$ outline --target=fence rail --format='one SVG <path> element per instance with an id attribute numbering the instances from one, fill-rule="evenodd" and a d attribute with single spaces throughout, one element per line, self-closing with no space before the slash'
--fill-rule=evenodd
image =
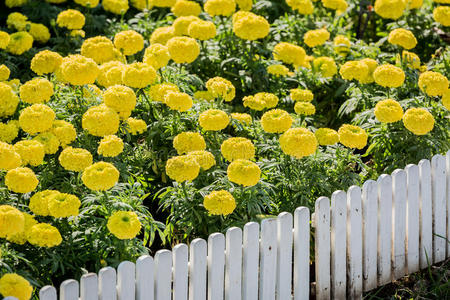
<path id="1" fill-rule="evenodd" d="M 283 212 L 276 218 L 263 220 L 260 224 L 252 222 L 245 225 L 243 229 L 232 227 L 225 234 L 217 233 L 210 235 L 208 240 L 195 239 L 189 245 L 179 244 L 170 250 L 159 250 L 154 257 L 142 256 L 135 263 L 124 261 L 116 269 L 109 267 L 101 269 L 98 274 L 90 273 L 82 276 L 79 282 L 71 279 L 63 282 L 59 289 L 59 299 L 55 287 L 45 286 L 39 292 L 40 300 L 109 300 L 113 299 L 126 300 L 217 300 L 221 299 L 232 300 L 264 300 L 309 299 L 311 285 L 315 290 L 316 299 L 358 299 L 365 292 L 426 267 L 431 263 L 438 263 L 450 256 L 450 150 L 446 156 L 436 155 L 430 160 L 421 160 L 418 165 L 409 165 L 404 169 L 395 170 L 391 175 L 381 175 L 377 181 L 369 180 L 361 187 L 353 186 L 347 191 L 336 191 L 330 198 L 322 197 L 315 202 L 315 211 L 311 217 L 307 207 L 298 207 L 293 214 Z M 310 284 L 310 232 L 314 230 L 315 266 L 315 285 Z"/>

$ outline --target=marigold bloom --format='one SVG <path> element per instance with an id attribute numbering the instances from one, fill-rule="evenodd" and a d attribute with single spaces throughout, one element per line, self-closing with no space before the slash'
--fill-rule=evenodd
<path id="1" fill-rule="evenodd" d="M 77 10 L 72 9 L 68 9 L 63 11 L 58 14 L 56 22 L 59 27 L 63 27 L 72 30 L 80 29 L 84 26 L 85 22 L 85 17 L 82 13 Z"/>
<path id="2" fill-rule="evenodd" d="M 20 154 L 16 152 L 12 145 L 2 142 L 0 142 L 0 170 L 6 170 L 14 169 L 21 166 L 22 164 L 22 160 Z"/>
<path id="3" fill-rule="evenodd" d="M 76 139 L 77 134 L 75 129 L 73 125 L 63 120 L 55 120 L 53 123 L 51 131 L 57 138 L 63 148 L 65 147 Z"/>
<path id="4" fill-rule="evenodd" d="M 330 34 L 325 28 L 321 28 L 321 29 L 314 30 L 310 30 L 306 32 L 303 38 L 305 43 L 310 47 L 315 47 L 323 44 L 330 38 Z"/>
<path id="5" fill-rule="evenodd" d="M 195 157 L 185 155 L 181 156 L 171 157 L 166 163 L 165 170 L 167 175 L 172 179 L 178 182 L 191 181 L 195 179 L 198 175 L 200 170 L 200 166 Z"/>
<path id="6" fill-rule="evenodd" d="M 310 0 L 286 0 L 286 2 L 293 10 L 297 10 L 300 14 L 307 15 L 312 14 L 314 10 L 314 6 Z"/>
<path id="7" fill-rule="evenodd" d="M 238 5 L 240 10 L 243 11 L 247 11 L 251 10 L 251 9 L 253 5 L 253 0 L 235 0 L 236 4 Z"/>
<path id="8" fill-rule="evenodd" d="M 448 89 L 449 83 L 447 78 L 443 75 L 439 73 L 431 71 L 427 71 L 422 73 L 421 73 L 419 77 L 418 84 L 421 90 L 430 96 L 441 96 Z"/>
<path id="9" fill-rule="evenodd" d="M 129 8 L 128 4 L 128 0 L 102 0 L 102 5 L 105 11 L 111 12 L 111 13 L 119 15 L 126 13 Z"/>
<path id="10" fill-rule="evenodd" d="M 337 72 L 337 67 L 335 62 L 332 58 L 328 57 L 320 57 L 313 60 L 313 65 L 315 70 L 320 73 L 323 77 L 327 78 L 328 77 L 333 77 Z"/>
<path id="11" fill-rule="evenodd" d="M 260 181 L 261 171 L 257 164 L 248 160 L 242 159 L 238 159 L 231 162 L 227 169 L 227 174 L 229 181 L 248 187 L 256 185 Z"/>
<path id="12" fill-rule="evenodd" d="M 172 26 L 165 26 L 167 27 L 162 27 L 155 29 L 151 35 L 150 39 L 150 43 L 153 44 L 159 44 L 166 45 L 166 44 L 171 38 L 175 37 L 175 28 Z"/>
<path id="13" fill-rule="evenodd" d="M 239 159 L 246 159 L 246 160 L 254 158 L 255 154 L 255 147 L 249 139 L 241 137 L 233 137 L 229 138 L 223 142 L 220 149 L 222 154 L 227 161 L 233 161 Z"/>
<path id="14" fill-rule="evenodd" d="M 57 152 L 59 148 L 60 144 L 59 140 L 58 139 L 52 132 L 48 131 L 49 132 L 44 132 L 40 133 L 35 137 L 32 139 L 42 144 L 44 147 L 45 154 L 53 154 Z"/>
<path id="15" fill-rule="evenodd" d="M 37 103 L 43 103 L 49 101 L 54 92 L 53 89 L 53 84 L 45 78 L 36 78 L 26 82 L 20 88 L 20 97 L 22 101 L 32 104 Z"/>
<path id="16" fill-rule="evenodd" d="M 188 110 L 192 107 L 193 103 L 192 99 L 188 94 L 180 92 L 168 91 L 164 98 L 164 102 L 170 109 L 175 110 L 182 112 L 184 112 Z"/>
<path id="17" fill-rule="evenodd" d="M 144 40 L 142 35 L 133 30 L 128 30 L 126 31 L 122 31 L 118 33 L 114 36 L 114 43 L 115 47 L 119 50 L 125 55 L 131 55 L 135 54 L 143 49 L 144 45 Z"/>
<path id="18" fill-rule="evenodd" d="M 374 82 L 373 73 L 378 66 L 378 62 L 373 59 L 367 58 L 363 59 L 360 61 L 364 63 L 367 65 L 369 69 L 369 73 L 367 77 L 363 79 L 359 79 L 360 83 L 366 84 Z"/>
<path id="19" fill-rule="evenodd" d="M 4 123 L 0 122 L 0 140 L 1 142 L 10 143 L 18 136 L 19 128 L 19 124 L 17 120 L 11 120 L 6 123 Z"/>
<path id="20" fill-rule="evenodd" d="M 103 36 L 97 36 L 95 37 L 89 38 L 84 41 L 81 47 L 81 55 L 85 56 L 85 57 L 93 59 L 97 64 L 102 64 L 102 63 L 110 61 L 114 59 L 116 55 L 114 51 L 114 46 L 112 42 L 107 38 Z"/>
<path id="21" fill-rule="evenodd" d="M 416 135 L 424 135 L 431 131 L 434 127 L 435 122 L 434 118 L 431 113 L 426 110 L 422 108 L 409 108 L 403 116 L 403 123 L 406 128 L 407 129 Z"/>
<path id="22" fill-rule="evenodd" d="M 196 151 L 192 151 L 187 154 L 187 156 L 194 158 L 200 166 L 201 170 L 207 170 L 214 166 L 216 163 L 215 159 L 213 154 L 207 151 L 203 150 L 198 150 Z"/>
<path id="23" fill-rule="evenodd" d="M 169 37 L 169 39 L 174 36 L 179 36 L 188 35 L 188 31 L 190 24 L 197 21 L 201 21 L 201 19 L 196 16 L 181 16 L 174 20 L 172 27 L 173 27 L 173 36 Z"/>
<path id="24" fill-rule="evenodd" d="M 339 138 L 340 143 L 347 147 L 361 149 L 365 147 L 367 143 L 368 136 L 365 130 L 360 127 L 352 125 L 347 124 L 343 124 L 338 130 Z"/>
<path id="25" fill-rule="evenodd" d="M 36 193 L 30 198 L 29 207 L 30 210 L 36 215 L 45 216 L 49 216 L 48 203 L 49 198 L 54 195 L 59 193 L 59 191 L 51 190 L 45 190 Z"/>
<path id="26" fill-rule="evenodd" d="M 23 167 L 12 169 L 8 171 L 5 177 L 5 184 L 8 189 L 16 193 L 28 193 L 36 189 L 39 182 L 35 174 L 31 169 Z"/>
<path id="27" fill-rule="evenodd" d="M 235 96 L 235 88 L 233 84 L 228 80 L 224 78 L 220 77 L 216 77 L 209 79 L 206 83 L 206 87 L 211 94 L 215 97 L 217 98 L 221 98 L 226 101 L 228 102 L 233 100 Z"/>
<path id="28" fill-rule="evenodd" d="M 49 215 L 56 218 L 64 218 L 72 216 L 77 216 L 79 213 L 79 208 L 81 204 L 80 200 L 75 195 L 63 193 L 52 193 L 48 198 L 48 205 Z"/>
<path id="29" fill-rule="evenodd" d="M 61 73 L 63 80 L 73 85 L 78 85 L 93 84 L 99 73 L 99 68 L 94 60 L 84 56 L 80 55 L 70 55 L 64 58 L 62 64 L 60 65 Z"/>
<path id="30" fill-rule="evenodd" d="M 51 37 L 49 29 L 44 25 L 42 24 L 31 23 L 28 31 L 31 36 L 33 37 L 34 41 L 41 43 L 46 43 L 50 38 Z"/>
<path id="31" fill-rule="evenodd" d="M 177 151 L 178 155 L 186 154 L 193 151 L 201 150 L 205 150 L 206 148 L 206 144 L 204 138 L 199 133 L 195 132 L 182 132 L 175 137 L 173 141 L 173 146 Z"/>
<path id="32" fill-rule="evenodd" d="M 10 40 L 10 36 L 7 32 L 3 31 L 0 31 L 0 49 L 6 49 L 7 45 L 8 45 Z"/>
<path id="33" fill-rule="evenodd" d="M 147 129 L 147 125 L 144 120 L 133 118 L 127 118 L 126 121 L 127 128 L 129 131 L 131 135 L 136 135 L 145 132 Z"/>
<path id="34" fill-rule="evenodd" d="M 289 71 L 289 69 L 283 65 L 277 64 L 273 65 L 269 65 L 267 68 L 267 72 L 272 75 L 279 76 L 284 76 L 288 75 Z"/>
<path id="35" fill-rule="evenodd" d="M 101 161 L 96 163 L 84 169 L 83 173 L 81 178 L 85 186 L 94 191 L 105 191 L 113 187 L 118 181 L 120 173 L 111 163 Z"/>
<path id="36" fill-rule="evenodd" d="M 143 62 L 151 66 L 156 70 L 166 66 L 170 60 L 170 56 L 168 48 L 166 46 L 159 44 L 153 44 L 146 48 L 143 59 Z"/>
<path id="37" fill-rule="evenodd" d="M 237 17 L 235 18 L 233 15 L 233 31 L 239 38 L 247 40 L 252 40 L 250 41 L 261 39 L 265 37 L 269 34 L 270 25 L 268 21 L 264 17 L 256 15 L 247 11 L 245 14 L 236 13 Z"/>
<path id="38" fill-rule="evenodd" d="M 405 77 L 403 70 L 397 67 L 390 64 L 384 64 L 384 65 L 377 67 L 373 73 L 373 77 L 376 83 L 381 86 L 386 87 L 394 87 L 392 88 L 400 87 L 404 83 Z"/>
<path id="39" fill-rule="evenodd" d="M 180 90 L 179 89 L 175 84 L 171 83 L 163 83 L 161 84 L 156 84 L 151 86 L 150 89 L 150 95 L 153 101 L 162 102 L 166 101 L 165 100 L 164 98 L 166 94 L 170 91 L 178 92 Z"/>
<path id="40" fill-rule="evenodd" d="M 304 61 L 306 56 L 306 52 L 305 51 L 302 47 L 285 42 L 281 42 L 276 45 L 273 50 L 273 55 L 275 60 L 279 60 L 287 64 L 292 64 L 297 66 L 302 65 Z"/>
<path id="41" fill-rule="evenodd" d="M 49 130 L 52 126 L 53 122 L 55 118 L 55 113 L 51 108 L 46 105 L 42 104 L 32 104 L 34 105 L 25 108 L 20 114 L 19 119 L 20 128 L 31 135 Z"/>
<path id="42" fill-rule="evenodd" d="M 297 101 L 310 102 L 313 100 L 314 96 L 314 95 L 310 90 L 302 89 L 296 88 L 298 89 L 291 89 L 290 92 L 290 97 L 293 101 Z"/>
<path id="43" fill-rule="evenodd" d="M 315 136 L 312 132 L 305 128 L 289 128 L 286 132 L 282 134 L 279 140 L 280 145 L 283 152 L 288 155 L 292 156 L 299 159 L 305 156 L 313 154 L 316 150 L 318 145 L 317 140 Z"/>
<path id="44" fill-rule="evenodd" d="M 444 93 L 441 100 L 442 101 L 442 105 L 448 110 L 450 110 L 450 89 L 447 89 Z"/>
<path id="45" fill-rule="evenodd" d="M 55 72 L 62 63 L 62 59 L 61 55 L 55 52 L 47 50 L 44 50 L 39 52 L 32 58 L 31 63 L 30 69 L 38 75 L 48 74 Z"/>
<path id="46" fill-rule="evenodd" d="M 202 9 L 200 5 L 197 2 L 184 0 L 177 0 L 175 4 L 171 7 L 171 11 L 174 15 L 178 17 L 183 16 L 191 16 L 189 15 L 197 16 L 201 13 Z"/>
<path id="47" fill-rule="evenodd" d="M 86 130 L 91 134 L 95 136 L 102 136 L 114 134 L 118 131 L 119 125 L 119 115 L 111 108 L 105 105 L 100 105 L 89 108 L 83 115 L 82 120 L 82 127 Z"/>
<path id="48" fill-rule="evenodd" d="M 8 67 L 6 65 L 2 64 L 0 66 L 0 81 L 4 81 L 8 80 L 8 79 L 10 75 L 10 71 Z"/>
<path id="49" fill-rule="evenodd" d="M 45 247 L 49 248 L 57 246 L 61 244 L 62 238 L 60 233 L 57 228 L 49 224 L 44 223 L 40 223 L 31 227 L 28 236 L 28 240 L 30 244 L 41 247 Z"/>
<path id="50" fill-rule="evenodd" d="M 389 33 L 388 40 L 388 42 L 392 44 L 401 46 L 405 49 L 409 50 L 413 48 L 417 45 L 417 41 L 414 35 L 411 31 L 402 28 L 398 28 L 393 30 Z"/>
<path id="51" fill-rule="evenodd" d="M 245 125 L 249 125 L 252 123 L 252 119 L 251 115 L 250 115 L 246 113 L 232 113 L 231 115 L 232 119 L 234 119 L 238 121 L 240 123 Z"/>
<path id="52" fill-rule="evenodd" d="M 58 159 L 62 167 L 67 170 L 71 171 L 78 172 L 82 171 L 93 163 L 93 158 L 91 153 L 87 150 L 79 148 L 66 147 L 60 154 Z"/>
<path id="53" fill-rule="evenodd" d="M 167 46 L 172 60 L 176 63 L 190 63 L 194 61 L 198 56 L 200 52 L 200 47 L 196 40 L 192 38 L 188 37 L 173 37 L 167 42 Z"/>
<path id="54" fill-rule="evenodd" d="M 33 38 L 29 33 L 24 31 L 19 31 L 21 32 L 16 32 L 10 35 L 10 38 L 9 43 L 6 49 L 6 50 L 12 54 L 16 55 L 20 55 L 31 49 L 31 48 L 33 44 Z"/>
<path id="55" fill-rule="evenodd" d="M 450 6 L 437 6 L 433 11 L 433 18 L 434 18 L 436 22 L 440 23 L 441 25 L 449 27 L 450 25 Z"/>
<path id="56" fill-rule="evenodd" d="M 295 103 L 294 109 L 296 113 L 297 114 L 306 116 L 315 114 L 316 110 L 315 106 L 312 104 L 308 102 L 302 102 L 300 101 Z"/>
<path id="57" fill-rule="evenodd" d="M 8 273 L 3 275 L 0 279 L 0 294 L 6 297 L 10 296 L 18 299 L 19 300 L 29 300 L 32 294 L 33 288 L 27 280 L 21 276 L 17 274 L 13 273 Z"/>
<path id="58" fill-rule="evenodd" d="M 402 16 L 404 11 L 406 8 L 407 1 L 401 0 L 376 0 L 375 2 L 374 9 L 377 14 L 383 18 L 396 20 Z"/>
<path id="59" fill-rule="evenodd" d="M 114 135 L 107 135 L 109 136 L 104 136 L 100 142 L 98 148 L 97 153 L 105 157 L 115 157 L 122 153 L 124 148 L 124 144 L 121 138 L 118 137 Z"/>
<path id="60" fill-rule="evenodd" d="M 110 232 L 115 236 L 120 239 L 131 239 L 135 237 L 139 232 L 141 228 L 141 224 L 136 213 L 131 211 L 116 211 L 108 218 L 107 227 Z"/>
<path id="61" fill-rule="evenodd" d="M 236 5 L 235 0 L 207 0 L 204 5 L 204 10 L 211 16 L 231 16 L 235 10 L 236 9 Z"/>
<path id="62" fill-rule="evenodd" d="M 19 102 L 19 97 L 14 93 L 13 88 L 5 83 L 1 82 L 0 83 L 0 117 L 6 117 L 11 115 L 15 112 Z"/>
<path id="63" fill-rule="evenodd" d="M 261 123 L 263 130 L 269 133 L 280 133 L 284 132 L 290 128 L 293 122 L 292 118 L 286 111 L 279 109 L 273 109 L 263 114 L 261 118 Z"/>
<path id="64" fill-rule="evenodd" d="M 98 84 L 104 87 L 107 87 L 115 85 L 119 85 L 123 84 L 123 74 L 125 70 L 126 66 L 122 62 L 116 61 L 109 61 L 99 66 L 99 73 L 97 79 Z"/>
<path id="65" fill-rule="evenodd" d="M 203 205 L 208 212 L 213 215 L 222 215 L 226 216 L 232 213 L 236 207 L 236 202 L 233 196 L 228 192 L 224 190 L 220 190 L 218 191 L 214 191 L 204 197 Z"/>
<path id="66" fill-rule="evenodd" d="M 209 21 L 198 20 L 198 21 L 191 22 L 188 28 L 188 35 L 193 38 L 200 40 L 207 40 L 215 37 L 216 35 L 216 27 L 214 23 Z"/>
<path id="67" fill-rule="evenodd" d="M 171 7 L 175 5 L 177 0 L 152 0 L 152 4 L 156 7 Z"/>
<path id="68" fill-rule="evenodd" d="M 374 110 L 374 113 L 376 117 L 380 122 L 385 123 L 391 123 L 396 122 L 402 119 L 403 115 L 403 110 L 400 104 L 396 101 L 392 99 L 386 99 L 377 103 Z"/>
<path id="69" fill-rule="evenodd" d="M 45 154 L 45 148 L 43 144 L 35 140 L 23 140 L 18 142 L 14 146 L 14 150 L 20 155 L 22 162 L 23 166 L 29 165 L 33 166 L 37 166 L 43 163 L 44 158 Z"/>
<path id="70" fill-rule="evenodd" d="M 333 145 L 339 142 L 339 137 L 338 132 L 332 129 L 328 128 L 321 128 L 317 129 L 315 133 L 314 133 L 319 144 L 320 145 L 325 146 L 329 145 Z"/>
<path id="71" fill-rule="evenodd" d="M 342 56 L 346 56 L 350 51 L 351 43 L 349 39 L 345 36 L 341 35 L 337 35 L 334 39 L 333 41 L 334 47 L 335 52 Z"/>
<path id="72" fill-rule="evenodd" d="M 201 127 L 205 130 L 210 131 L 219 131 L 227 127 L 230 121 L 230 119 L 228 115 L 223 111 L 215 109 L 210 109 L 203 112 L 199 115 L 199 123 Z"/>
<path id="73" fill-rule="evenodd" d="M 341 67 L 339 72 L 342 78 L 346 80 L 352 80 L 354 79 L 360 81 L 364 81 L 368 77 L 370 73 L 368 65 L 361 61 L 347 61 Z"/>
<path id="74" fill-rule="evenodd" d="M 0 205 L 0 238 L 4 238 L 10 235 L 16 234 L 21 232 L 24 228 L 25 224 L 25 219 L 21 211 L 16 208 L 9 205 Z"/>
<path id="75" fill-rule="evenodd" d="M 123 114 L 128 114 L 135 108 L 136 102 L 136 96 L 133 90 L 127 86 L 119 85 L 115 85 L 107 88 L 103 93 L 103 98 L 105 105 L 113 109 L 120 115 Z"/>
<path id="76" fill-rule="evenodd" d="M 32 226 L 36 225 L 38 222 L 33 218 L 35 217 L 31 215 L 26 213 L 21 212 L 24 217 L 25 222 L 24 223 L 24 228 L 22 231 L 15 234 L 11 234 L 7 235 L 6 239 L 10 242 L 17 244 L 24 245 L 27 241 L 28 233 Z"/>

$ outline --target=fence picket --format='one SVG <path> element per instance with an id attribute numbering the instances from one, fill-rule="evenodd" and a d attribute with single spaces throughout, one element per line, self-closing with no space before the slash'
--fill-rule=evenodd
<path id="1" fill-rule="evenodd" d="M 154 261 L 152 257 L 147 255 L 143 255 L 137 259 L 136 264 L 136 300 L 154 300 Z M 115 297 L 111 299 L 116 299 Z"/>
<path id="2" fill-rule="evenodd" d="M 416 165 L 410 164 L 405 168 L 407 176 L 407 224 L 406 228 L 407 230 L 406 234 L 407 244 L 407 269 L 408 273 L 411 273 L 419 271 L 419 217 L 420 219 L 419 210 L 419 198 L 420 190 L 419 167 Z"/>
<path id="3" fill-rule="evenodd" d="M 208 300 L 224 300 L 224 295 L 225 253 L 225 238 L 223 234 L 219 233 L 215 233 L 210 235 L 208 239 L 208 259 L 207 257 L 208 265 Z"/>
<path id="4" fill-rule="evenodd" d="M 331 271 L 330 266 L 330 200 L 326 197 L 320 197 L 315 203 L 314 223 L 315 227 L 315 262 L 316 284 L 316 299 L 320 300 L 325 299 L 330 299 L 331 295 L 330 286 L 330 275 Z"/>
<path id="5" fill-rule="evenodd" d="M 420 256 L 419 260 L 421 269 L 425 268 L 432 263 L 432 208 L 431 185 L 431 166 L 430 161 L 424 159 L 419 162 L 420 184 L 420 239 Z"/>
<path id="6" fill-rule="evenodd" d="M 80 280 L 80 300 L 98 300 L 98 281 L 97 274 L 93 273 L 90 273 L 83 275 Z"/>
<path id="7" fill-rule="evenodd" d="M 226 231 L 226 243 L 225 276 L 225 300 L 240 300 L 242 295 L 242 287 L 241 283 L 242 275 L 242 230 L 236 227 L 232 227 Z"/>
<path id="8" fill-rule="evenodd" d="M 190 257 L 189 274 L 190 278 L 189 283 L 189 300 L 202 300 L 206 299 L 206 295 L 207 271 L 207 244 L 205 240 L 197 238 L 198 239 L 194 239 L 190 245 Z"/>
<path id="9" fill-rule="evenodd" d="M 310 213 L 308 207 L 300 207 L 295 210 L 294 215 L 294 279 L 293 283 L 294 287 L 294 300 L 309 300 L 310 278 Z"/>
<path id="10" fill-rule="evenodd" d="M 44 286 L 39 292 L 39 299 L 42 300 L 57 300 L 57 293 L 56 289 L 52 286 Z M 16 299 L 13 297 L 7 297 L 3 299 L 6 300 L 9 298 L 13 298 Z M 14 299 L 9 299 L 12 300 Z"/>
<path id="11" fill-rule="evenodd" d="M 383 173 L 377 180 L 378 186 L 378 234 L 377 253 L 378 286 L 389 283 L 391 280 L 391 248 L 392 226 L 392 177 Z"/>
<path id="12" fill-rule="evenodd" d="M 450 150 L 449 150 L 446 155 L 446 170 L 447 174 L 446 191 L 446 201 L 447 209 L 446 207 L 447 217 L 447 258 L 450 257 Z"/>
<path id="13" fill-rule="evenodd" d="M 185 244 L 177 244 L 173 249 L 173 300 L 187 300 L 188 296 L 188 246 Z"/>
<path id="14" fill-rule="evenodd" d="M 72 279 L 68 279 L 61 283 L 60 288 L 60 299 L 63 300 L 77 300 L 79 299 L 79 295 L 80 289 L 78 281 Z"/>
<path id="15" fill-rule="evenodd" d="M 172 283 L 172 255 L 171 251 L 167 250 L 160 250 L 156 252 L 154 259 L 155 271 L 155 287 L 154 285 L 155 300 L 170 300 L 172 292 L 171 293 Z"/>
<path id="16" fill-rule="evenodd" d="M 117 299 L 116 276 L 116 271 L 114 268 L 110 267 L 104 267 L 106 268 L 102 268 L 99 272 L 98 280 L 99 288 L 99 300 L 104 300 Z"/>
<path id="17" fill-rule="evenodd" d="M 243 269 L 242 298 L 245 300 L 258 300 L 258 282 L 259 260 L 259 224 L 255 222 L 251 222 L 244 225 L 243 238 Z"/>
<path id="18" fill-rule="evenodd" d="M 347 256 L 346 258 L 347 236 L 347 194 L 343 191 L 337 191 L 332 194 L 331 201 L 331 213 L 330 217 L 331 221 L 331 237 L 330 235 L 331 243 L 331 294 L 333 299 L 345 299 L 346 295 L 346 264 Z"/>
<path id="19" fill-rule="evenodd" d="M 363 238 L 362 233 L 362 197 L 360 187 L 356 186 L 351 186 L 347 193 L 347 258 L 348 256 L 347 271 L 348 284 L 347 286 L 349 298 L 354 299 L 358 299 L 362 298 L 363 285 L 362 280 L 362 242 Z"/>
<path id="20" fill-rule="evenodd" d="M 392 234 L 392 257 L 393 279 L 398 279 L 402 277 L 406 274 L 405 270 L 406 264 L 406 225 L 407 227 L 406 218 L 407 208 L 406 204 L 407 192 L 407 186 L 406 171 L 398 169 L 392 173 L 393 193 L 393 198 L 392 205 L 393 211 Z"/>
<path id="21" fill-rule="evenodd" d="M 432 184 L 433 230 L 433 262 L 436 263 L 443 261 L 446 256 L 446 231 L 447 229 L 446 218 L 446 163 L 445 158 L 441 155 L 435 155 L 431 161 L 432 169 L 431 167 Z"/>
<path id="22" fill-rule="evenodd" d="M 259 299 L 264 300 L 272 300 L 275 298 L 276 280 L 277 247 L 277 226 L 276 219 L 264 219 L 261 224 L 260 258 L 260 280 L 259 285 L 260 293 Z"/>
<path id="23" fill-rule="evenodd" d="M 119 264 L 117 271 L 117 290 L 118 300 L 134 300 L 136 292 L 135 291 L 136 282 L 135 279 L 135 264 L 131 262 L 127 261 L 123 261 L 123 262 Z"/>
<path id="24" fill-rule="evenodd" d="M 276 295 L 279 300 L 287 299 L 291 299 L 291 293 L 292 289 L 291 285 L 292 281 L 292 254 L 293 232 L 293 218 L 291 214 L 286 212 L 284 212 L 278 215 L 277 222 L 277 238 L 278 242 L 277 255 L 277 278 Z"/>
<path id="25" fill-rule="evenodd" d="M 363 237 L 363 290 L 368 291 L 377 287 L 377 245 L 378 217 L 378 198 L 377 183 L 372 180 L 368 180 L 363 184 L 362 193 L 362 203 Z"/>

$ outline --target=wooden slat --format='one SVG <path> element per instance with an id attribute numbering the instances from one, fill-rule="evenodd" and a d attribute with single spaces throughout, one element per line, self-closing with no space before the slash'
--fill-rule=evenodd
<path id="1" fill-rule="evenodd" d="M 275 298 L 276 278 L 277 247 L 277 223 L 276 219 L 264 219 L 261 224 L 260 259 L 260 271 L 259 294 L 259 299 L 264 300 L 272 300 Z"/>
<path id="2" fill-rule="evenodd" d="M 42 300 L 57 300 L 57 293 L 56 289 L 52 286 L 44 286 L 39 292 L 39 299 Z M 4 299 L 5 300 L 9 299 L 8 298 L 8 297 Z"/>
<path id="3" fill-rule="evenodd" d="M 154 285 L 155 300 L 171 300 L 171 295 L 172 281 L 171 283 L 172 275 L 172 255 L 171 251 L 167 250 L 160 250 L 156 252 L 154 259 L 155 271 L 155 287 Z"/>
<path id="4" fill-rule="evenodd" d="M 361 189 L 357 186 L 351 186 L 347 193 L 347 255 L 348 259 L 347 268 L 348 285 L 347 286 L 349 298 L 354 299 L 361 299 L 363 290 L 362 277 L 362 242 L 363 238 L 362 233 L 362 200 Z"/>
<path id="5" fill-rule="evenodd" d="M 377 242 L 378 220 L 378 190 L 377 181 L 369 180 L 363 184 L 362 193 L 362 209 L 363 231 L 363 287 L 364 291 L 368 291 L 377 287 Z"/>
<path id="6" fill-rule="evenodd" d="M 78 281 L 72 279 L 68 279 L 61 283 L 60 288 L 60 300 L 78 300 L 79 298 L 79 293 L 80 289 Z"/>
<path id="7" fill-rule="evenodd" d="M 407 269 L 409 274 L 419 271 L 419 227 L 420 223 L 419 220 L 420 216 L 419 211 L 420 179 L 419 174 L 419 168 L 417 165 L 409 164 L 405 169 L 407 176 L 407 237 L 406 235 L 407 243 Z"/>
<path id="8" fill-rule="evenodd" d="M 207 244 L 205 240 L 201 239 L 194 239 L 191 244 L 190 248 L 189 281 L 189 300 L 206 300 L 207 280 Z"/>
<path id="9" fill-rule="evenodd" d="M 421 269 L 426 268 L 430 264 L 432 264 L 432 221 L 432 213 L 431 170 L 431 166 L 430 161 L 424 159 L 419 162 L 420 184 L 420 233 L 419 231 L 420 237 L 420 256 L 419 260 Z"/>
<path id="10" fill-rule="evenodd" d="M 316 292 L 316 300 L 330 299 L 331 295 L 331 286 L 330 275 L 331 271 L 330 264 L 330 200 L 326 197 L 320 197 L 315 203 L 314 226 L 315 224 L 315 258 Z"/>
<path id="11" fill-rule="evenodd" d="M 225 238 L 223 234 L 219 233 L 214 233 L 209 236 L 208 241 L 208 256 L 207 260 L 208 266 L 208 300 L 220 300 L 224 299 L 224 287 L 225 265 Z"/>
<path id="12" fill-rule="evenodd" d="M 118 300 L 134 300 L 135 298 L 136 290 L 135 286 L 136 286 L 135 276 L 136 272 L 134 263 L 128 261 L 124 261 L 119 264 L 117 271 L 117 290 Z"/>
<path id="13" fill-rule="evenodd" d="M 240 300 L 242 295 L 242 230 L 236 227 L 232 227 L 226 231 L 226 246 L 225 273 L 225 300 Z"/>
<path id="14" fill-rule="evenodd" d="M 347 256 L 346 258 L 347 236 L 347 194 L 343 191 L 337 191 L 332 194 L 331 201 L 331 214 L 330 216 L 331 224 L 331 294 L 333 299 L 344 299 L 346 296 L 346 264 Z"/>
<path id="15" fill-rule="evenodd" d="M 173 249 L 173 300 L 187 300 L 188 298 L 188 246 L 184 244 L 177 244 Z"/>
<path id="16" fill-rule="evenodd" d="M 284 213 L 279 214 L 277 220 L 277 238 L 278 242 L 277 255 L 277 278 L 276 295 L 279 300 L 287 299 L 291 299 L 292 283 L 292 265 L 293 231 L 293 218 L 291 214 L 286 212 L 282 212 Z"/>
<path id="17" fill-rule="evenodd" d="M 449 150 L 446 155 L 446 171 L 447 175 L 446 192 L 446 200 L 447 206 L 446 210 L 447 216 L 447 258 L 449 258 L 450 256 L 450 205 L 450 150 Z"/>
<path id="18" fill-rule="evenodd" d="M 393 279 L 398 279 L 402 277 L 406 274 L 406 230 L 407 222 L 406 224 L 407 206 L 407 186 L 406 171 L 398 169 L 392 173 L 393 193 L 393 202 L 392 209 L 393 207 L 392 238 L 392 261 Z"/>
<path id="19" fill-rule="evenodd" d="M 102 268 L 99 272 L 98 280 L 99 288 L 99 300 L 104 300 L 117 299 L 117 291 L 116 284 L 117 280 L 116 275 L 116 271 L 114 268 L 110 267 L 104 267 L 106 268 Z"/>
<path id="20" fill-rule="evenodd" d="M 242 298 L 245 300 L 258 300 L 258 283 L 259 261 L 259 224 L 254 222 L 249 222 L 244 226 L 243 239 L 243 275 Z"/>
<path id="21" fill-rule="evenodd" d="M 293 282 L 294 288 L 294 300 L 309 300 L 310 278 L 310 213 L 308 207 L 298 207 L 294 213 L 294 276 Z"/>
<path id="22" fill-rule="evenodd" d="M 136 300 L 154 300 L 154 268 L 155 268 L 153 258 L 148 255 L 143 255 L 137 259 L 136 264 Z"/>
<path id="23" fill-rule="evenodd" d="M 97 274 L 93 273 L 90 273 L 83 275 L 80 280 L 80 300 L 98 300 L 98 281 Z"/>
<path id="24" fill-rule="evenodd" d="M 380 286 L 391 282 L 391 248 L 392 226 L 392 177 L 383 173 L 377 180 L 378 186 L 378 238 L 377 249 L 378 257 L 377 261 L 378 285 Z"/>
<path id="25" fill-rule="evenodd" d="M 433 262 L 436 263 L 443 261 L 446 256 L 446 246 L 447 248 L 446 235 L 447 228 L 446 219 L 446 180 L 446 159 L 441 155 L 435 155 L 431 161 L 432 171 L 431 169 L 432 181 L 433 219 Z"/>

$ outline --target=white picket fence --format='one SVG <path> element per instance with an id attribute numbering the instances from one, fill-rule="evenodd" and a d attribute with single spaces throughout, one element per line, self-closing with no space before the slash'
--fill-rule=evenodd
<path id="1" fill-rule="evenodd" d="M 392 175 L 381 175 L 377 181 L 369 180 L 361 187 L 353 186 L 347 191 L 336 191 L 331 198 L 321 197 L 316 202 L 311 224 L 314 228 L 315 242 L 315 284 L 311 285 L 310 276 L 310 213 L 307 207 L 298 207 L 293 214 L 283 212 L 276 218 L 263 220 L 260 225 L 254 222 L 248 223 L 242 228 L 230 228 L 225 235 L 218 233 L 210 235 L 208 240 L 194 239 L 189 246 L 181 243 L 170 250 L 159 250 L 154 257 L 142 256 L 135 263 L 124 261 L 116 269 L 109 267 L 101 269 L 98 274 L 91 273 L 83 276 L 80 281 L 66 280 L 61 284 L 58 297 L 56 288 L 49 286 L 43 287 L 39 294 L 41 300 L 187 300 L 241 300 L 266 300 L 309 299 L 311 286 L 315 288 L 316 299 L 360 299 L 363 293 L 450 257 L 450 150 L 445 157 L 438 154 L 430 160 L 422 160 L 418 164 L 394 171 Z"/>

